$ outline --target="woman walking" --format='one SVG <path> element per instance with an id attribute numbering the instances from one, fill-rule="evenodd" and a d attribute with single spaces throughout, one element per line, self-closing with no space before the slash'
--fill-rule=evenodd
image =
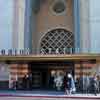
<path id="1" fill-rule="evenodd" d="M 71 94 L 75 92 L 76 91 L 75 84 L 74 80 L 71 74 L 69 73 L 68 73 L 66 78 L 66 82 L 65 93 L 67 94 Z"/>

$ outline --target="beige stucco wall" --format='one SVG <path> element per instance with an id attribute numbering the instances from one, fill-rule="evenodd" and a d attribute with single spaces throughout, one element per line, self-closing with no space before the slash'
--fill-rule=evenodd
<path id="1" fill-rule="evenodd" d="M 49 31 L 56 28 L 64 28 L 69 31 L 73 32 L 73 11 L 72 13 L 73 9 L 72 4 L 72 0 L 64 0 L 67 1 L 66 4 L 66 11 L 61 14 L 55 14 L 52 10 L 52 6 L 54 2 L 50 2 L 53 0 L 46 0 L 45 2 L 41 4 L 40 10 L 37 15 L 37 22 L 35 23 L 36 25 L 36 32 L 33 33 L 33 37 L 37 37 L 34 39 L 37 39 L 36 44 L 37 42 L 37 47 L 34 47 L 35 44 L 33 42 L 33 48 L 38 48 L 39 51 L 39 46 L 41 38 Z"/>

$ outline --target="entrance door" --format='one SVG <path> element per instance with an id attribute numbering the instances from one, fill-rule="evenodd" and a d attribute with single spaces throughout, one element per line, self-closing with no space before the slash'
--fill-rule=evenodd
<path id="1" fill-rule="evenodd" d="M 42 84 L 42 79 L 41 74 L 43 74 L 39 71 L 32 71 L 32 88 L 40 88 Z"/>
<path id="2" fill-rule="evenodd" d="M 29 67 L 29 69 L 32 74 L 32 88 L 35 89 L 45 89 L 47 85 L 47 78 L 48 72 L 46 71 L 48 71 L 46 67 L 45 69 L 45 64 L 43 67 L 43 64 L 35 64 L 31 63 L 33 64 Z"/>
<path id="3" fill-rule="evenodd" d="M 74 78 L 74 64 L 73 63 L 65 64 L 67 63 L 63 63 L 61 64 L 57 64 L 57 66 L 52 65 L 54 66 L 49 66 L 49 83 L 50 89 L 55 90 L 57 89 L 55 80 L 59 78 L 57 78 L 58 76 L 61 80 L 59 81 L 62 81 L 62 86 L 61 84 L 60 90 L 64 90 L 65 85 L 64 82 L 65 84 L 64 79 L 65 78 L 67 73 L 71 73 L 73 76 Z"/>
<path id="4" fill-rule="evenodd" d="M 52 63 L 50 66 L 49 64 L 49 72 L 50 74 L 55 73 L 53 72 L 59 73 L 59 72 L 64 74 L 65 76 L 65 73 L 71 73 L 74 77 L 74 62 L 60 62 L 56 63 Z"/>
<path id="5" fill-rule="evenodd" d="M 72 62 L 66 62 L 68 63 L 64 62 L 43 62 L 45 63 L 38 62 L 38 64 L 36 63 L 32 63 L 30 67 L 30 70 L 32 74 L 32 88 L 35 89 L 53 89 L 54 84 L 53 86 L 54 78 L 55 77 L 51 77 L 55 74 L 59 74 L 59 73 L 64 77 L 67 72 L 71 72 L 74 77 L 74 63 Z"/>

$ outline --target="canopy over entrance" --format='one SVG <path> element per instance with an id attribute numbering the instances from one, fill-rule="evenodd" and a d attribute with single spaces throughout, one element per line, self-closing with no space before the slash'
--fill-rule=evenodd
<path id="1" fill-rule="evenodd" d="M 9 55 L 0 56 L 0 61 L 28 61 L 26 62 L 35 61 L 62 61 L 71 60 L 75 61 L 88 60 L 93 60 L 94 59 L 99 61 L 100 59 L 100 54 L 75 54 L 61 55 L 57 54 L 59 55 L 13 55 L 9 56 Z"/>

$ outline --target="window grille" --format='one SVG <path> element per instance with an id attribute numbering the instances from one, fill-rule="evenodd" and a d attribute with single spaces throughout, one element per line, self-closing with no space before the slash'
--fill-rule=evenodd
<path id="1" fill-rule="evenodd" d="M 56 53 L 62 54 L 67 53 L 67 54 L 72 52 L 73 54 L 74 50 L 73 51 L 74 47 L 74 38 L 73 33 L 68 31 L 64 29 L 55 29 L 50 31 L 41 39 L 40 48 L 40 53 L 47 54 L 58 54 Z"/>

